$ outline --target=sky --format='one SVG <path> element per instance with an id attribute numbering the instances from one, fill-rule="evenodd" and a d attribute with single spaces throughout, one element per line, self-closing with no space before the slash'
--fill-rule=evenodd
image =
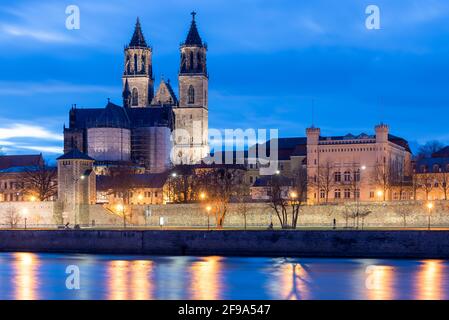
<path id="1" fill-rule="evenodd" d="M 72 104 L 82 107 L 105 107 L 108 98 L 121 105 L 121 77 L 123 70 L 123 48 L 130 41 L 138 15 L 146 39 L 153 49 L 153 68 L 157 85 L 162 77 L 170 79 L 176 89 L 179 64 L 179 44 L 185 40 L 191 20 L 190 12 L 194 9 L 200 34 L 208 46 L 209 98 L 209 127 L 220 129 L 278 129 L 281 137 L 305 136 L 305 129 L 312 124 L 321 128 L 323 135 L 373 133 L 375 124 L 382 122 L 389 124 L 393 134 L 406 138 L 415 150 L 418 145 L 434 139 L 449 145 L 449 132 L 447 117 L 449 110 L 449 6 L 448 0 L 321 0 L 307 1 L 285 0 L 102 0 L 42 1 L 19 0 L 0 3 L 0 144 L 3 152 L 9 154 L 42 152 L 50 158 L 62 153 L 63 125 L 68 123 L 68 112 Z M 380 30 L 368 30 L 365 23 L 368 16 L 365 11 L 368 5 L 377 5 L 380 10 Z M 66 8 L 71 4 L 80 8 L 80 30 L 66 29 Z"/>

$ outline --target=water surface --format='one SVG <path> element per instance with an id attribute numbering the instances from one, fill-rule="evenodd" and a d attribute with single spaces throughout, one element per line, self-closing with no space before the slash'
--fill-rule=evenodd
<path id="1" fill-rule="evenodd" d="M 202 257 L 122 256 L 106 255 L 62 254 L 0 253 L 0 299 L 447 299 L 449 295 L 449 260 L 389 260 L 367 259 L 316 259 L 282 258 Z M 67 266 L 77 266 L 80 272 L 80 290 L 70 290 L 66 288 Z"/>

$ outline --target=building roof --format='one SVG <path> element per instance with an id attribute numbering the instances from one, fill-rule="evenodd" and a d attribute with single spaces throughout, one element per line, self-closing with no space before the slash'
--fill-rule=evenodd
<path id="1" fill-rule="evenodd" d="M 270 176 L 263 176 L 257 178 L 253 185 L 253 187 L 267 187 L 270 185 L 271 179 L 274 177 Z M 291 186 L 292 182 L 290 178 L 283 176 L 277 176 L 276 178 L 281 180 L 279 181 L 281 186 Z"/>
<path id="2" fill-rule="evenodd" d="M 449 158 L 449 146 L 447 146 L 434 153 L 432 155 L 432 158 Z"/>
<path id="3" fill-rule="evenodd" d="M 137 18 L 134 33 L 130 42 L 129 46 L 132 47 L 143 47 L 147 48 L 148 46 L 145 40 L 141 27 L 139 18 Z"/>
<path id="4" fill-rule="evenodd" d="M 152 104 L 153 105 L 177 105 L 178 101 L 173 89 L 171 85 L 169 79 L 167 82 L 163 79 L 162 79 L 158 89 L 153 99 Z"/>
<path id="5" fill-rule="evenodd" d="M 133 174 L 127 175 L 126 181 L 127 187 L 132 188 L 147 188 L 158 189 L 163 188 L 168 178 L 168 171 L 163 173 L 151 174 Z M 123 187 L 123 178 L 119 176 L 97 176 L 96 179 L 97 190 L 101 191 L 105 191 L 113 189 L 119 187 Z"/>
<path id="6" fill-rule="evenodd" d="M 83 153 L 77 149 L 76 148 L 57 158 L 56 160 L 88 160 L 93 161 L 95 160 L 87 155 L 88 154 Z"/>
<path id="7" fill-rule="evenodd" d="M 38 154 L 40 155 L 8 155 L 0 156 L 0 170 L 16 167 L 16 168 L 21 167 L 27 167 L 38 166 L 42 164 L 43 163 L 43 159 L 42 154 Z"/>
<path id="8" fill-rule="evenodd" d="M 203 46 L 203 43 L 198 31 L 196 24 L 195 17 L 196 13 L 192 11 L 192 20 L 188 34 L 186 39 L 184 43 L 184 45 L 189 46 Z"/>
<path id="9" fill-rule="evenodd" d="M 70 112 L 70 129 L 82 129 L 106 127 L 132 128 L 141 127 L 167 127 L 172 128 L 174 116 L 172 106 L 137 108 L 125 108 L 109 102 L 105 108 L 73 108 Z"/>
<path id="10" fill-rule="evenodd" d="M 449 157 L 440 157 L 438 158 L 423 158 L 416 161 L 415 166 L 415 171 L 416 173 L 437 172 L 449 172 Z M 437 167 L 437 170 L 433 169 Z"/>

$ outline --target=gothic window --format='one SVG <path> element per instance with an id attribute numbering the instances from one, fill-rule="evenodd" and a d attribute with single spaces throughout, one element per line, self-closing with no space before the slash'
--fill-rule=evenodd
<path id="1" fill-rule="evenodd" d="M 201 70 L 202 69 L 201 58 L 201 54 L 199 51 L 197 54 L 197 69 Z"/>
<path id="2" fill-rule="evenodd" d="M 127 74 L 130 74 L 131 72 L 130 58 L 131 57 L 127 56 L 126 67 Z"/>
<path id="3" fill-rule="evenodd" d="M 193 86 L 191 85 L 188 90 L 188 103 L 190 104 L 194 104 L 195 102 L 195 91 Z"/>
<path id="4" fill-rule="evenodd" d="M 132 106 L 138 106 L 138 92 L 137 88 L 133 88 L 132 93 Z"/>
<path id="5" fill-rule="evenodd" d="M 142 62 L 141 73 L 145 73 L 146 65 L 146 61 L 145 56 L 142 56 L 141 61 Z"/>
<path id="6" fill-rule="evenodd" d="M 194 69 L 193 58 L 193 52 L 190 52 L 190 70 L 193 70 Z"/>
<path id="7" fill-rule="evenodd" d="M 138 61 L 137 54 L 135 54 L 134 57 L 134 73 L 137 73 L 138 71 Z"/>

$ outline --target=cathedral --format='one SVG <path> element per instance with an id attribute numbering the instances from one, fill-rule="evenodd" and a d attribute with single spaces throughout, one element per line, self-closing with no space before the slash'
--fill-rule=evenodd
<path id="1" fill-rule="evenodd" d="M 192 11 L 192 19 L 186 39 L 180 46 L 180 62 L 178 78 L 178 99 L 169 80 L 161 79 L 159 86 L 155 92 L 152 58 L 153 50 L 144 37 L 139 19 L 137 20 L 131 40 L 124 50 L 124 70 L 122 78 L 123 107 L 109 101 L 104 108 L 79 108 L 73 105 L 69 113 L 69 127 L 64 127 L 64 153 L 77 149 L 95 160 L 97 165 L 106 164 L 129 163 L 142 167 L 147 173 L 158 173 L 166 171 L 174 164 L 198 164 L 208 153 L 208 96 L 207 47 L 200 37 L 195 20 L 196 13 Z"/>

